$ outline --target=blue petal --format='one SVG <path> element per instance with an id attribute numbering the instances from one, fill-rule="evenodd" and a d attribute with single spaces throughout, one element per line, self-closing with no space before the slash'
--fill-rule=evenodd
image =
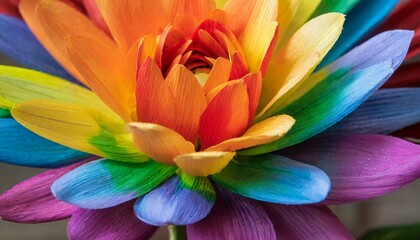
<path id="1" fill-rule="evenodd" d="M 275 151 L 301 142 L 322 132 L 336 123 L 353 111 L 381 86 L 392 74 L 401 63 L 405 57 L 413 35 L 412 31 L 396 30 L 380 34 L 354 49 L 333 63 L 314 74 L 289 97 L 289 101 L 274 114 L 287 114 L 295 118 L 296 122 L 292 129 L 283 137 L 276 141 L 271 143 L 240 151 L 238 153 L 242 155 L 255 155 Z"/>
<path id="2" fill-rule="evenodd" d="M 351 114 L 325 132 L 325 134 L 337 134 L 346 133 L 350 134 L 361 133 L 375 133 L 388 134 L 403 128 L 414 124 L 420 122 L 420 109 L 419 105 L 420 101 L 420 88 L 400 88 L 398 89 L 388 89 L 380 90 L 374 94 L 365 102 Z"/>
<path id="3" fill-rule="evenodd" d="M 47 140 L 29 131 L 18 123 L 12 118 L 0 118 L 0 161 L 3 162 L 18 165 L 33 167 L 53 168 L 65 166 L 82 160 L 89 156 L 89 155 L 66 147 Z"/>
<path id="4" fill-rule="evenodd" d="M 394 8 L 399 1 L 397 0 L 362 0 L 350 11 L 346 17 L 346 20 L 344 24 L 342 33 L 338 40 L 318 67 L 318 69 L 329 64 L 345 53 L 359 41 L 360 41 L 362 37 L 380 23 Z"/>
<path id="5" fill-rule="evenodd" d="M 174 176 L 168 181 L 136 201 L 134 208 L 137 217 L 144 222 L 154 226 L 177 225 L 185 225 L 192 224 L 199 221 L 208 215 L 215 202 L 215 192 L 209 180 L 203 177 L 193 177 L 182 173 L 178 176 Z"/>
<path id="6" fill-rule="evenodd" d="M 23 21 L 19 19 L 6 15 L 0 14 L 0 51 L 18 63 L 26 67 L 59 76 L 72 81 L 75 81 L 73 77 L 64 70 L 50 55 L 38 41 Z"/>
<path id="7" fill-rule="evenodd" d="M 63 201 L 81 208 L 90 209 L 100 209 L 112 207 L 143 195 L 152 190 L 172 175 L 175 171 L 175 167 L 165 165 L 152 161 L 141 163 L 128 163 L 109 160 L 104 159 L 90 162 L 79 167 L 69 172 L 61 177 L 51 186 L 51 190 L 55 197 Z"/>
<path id="8" fill-rule="evenodd" d="M 330 182 L 329 178 L 323 171 L 316 167 L 298 162 L 278 155 L 262 155 L 254 158 L 248 158 L 244 157 L 234 160 L 224 169 L 220 173 L 213 176 L 213 180 L 230 191 L 244 196 L 258 200 L 275 203 L 286 204 L 307 204 L 319 202 L 325 199 L 330 189 Z"/>

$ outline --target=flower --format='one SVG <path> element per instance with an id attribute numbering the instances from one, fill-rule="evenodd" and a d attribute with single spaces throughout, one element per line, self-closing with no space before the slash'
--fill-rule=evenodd
<path id="1" fill-rule="evenodd" d="M 68 232 L 71 239 L 138 239 L 150 237 L 158 225 L 187 225 L 188 239 L 238 238 L 263 239 L 316 237 L 321 238 L 352 238 L 325 204 L 347 203 L 385 194 L 419 178 L 419 146 L 398 138 L 382 135 L 418 122 L 420 114 L 414 100 L 419 98 L 418 89 L 382 90 L 368 99 L 392 74 L 403 61 L 413 35 L 412 31 L 398 30 L 381 33 L 346 53 L 362 36 L 395 6 L 396 0 L 385 4 L 344 2 L 337 3 L 312 1 L 295 3 L 259 0 L 218 2 L 219 10 L 213 1 L 101 1 L 81 1 L 23 0 L 18 4 L 23 18 L 40 42 L 63 68 L 61 68 L 34 39 L 24 22 L 4 15 L 0 27 L 10 29 L 15 36 L 24 36 L 22 42 L 4 41 L 12 46 L 7 52 L 30 66 L 86 85 L 90 90 L 62 79 L 36 71 L 0 66 L 0 107 L 10 110 L 13 118 L 2 118 L 2 129 L 10 132 L 2 137 L 7 145 L 0 147 L 1 161 L 20 165 L 57 167 L 20 184 L 2 195 L 0 216 L 4 219 L 23 222 L 48 221 L 71 217 Z M 367 19 L 361 10 L 370 9 L 378 15 L 359 28 L 361 21 Z M 338 13 L 324 13 L 334 11 L 350 11 L 343 33 L 339 39 L 345 17 Z M 287 206 L 320 202 L 319 206 Z M 38 152 L 26 152 L 22 149 L 35 148 Z M 21 125 L 43 137 L 33 135 Z M 45 161 L 46 152 L 51 158 Z"/>

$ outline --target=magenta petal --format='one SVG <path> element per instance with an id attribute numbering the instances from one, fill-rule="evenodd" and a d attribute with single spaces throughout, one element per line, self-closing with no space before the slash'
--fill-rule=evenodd
<path id="1" fill-rule="evenodd" d="M 329 239 L 345 240 L 354 238 L 340 221 L 328 207 L 324 206 L 312 206 L 308 205 L 296 206 L 291 206 L 275 204 L 263 204 L 264 207 L 276 230 L 277 240 L 302 239 L 320 240 Z"/>
<path id="2" fill-rule="evenodd" d="M 80 164 L 80 163 L 65 167 L 47 171 L 26 180 L 18 184 L 1 195 L 0 196 L 0 218 L 9 221 L 25 223 L 36 223 L 54 221 L 64 219 L 70 217 L 77 208 L 73 206 L 58 200 L 53 196 L 50 190 L 51 185 L 54 181 Z"/>
<path id="3" fill-rule="evenodd" d="M 201 221 L 191 225 L 187 225 L 187 234 L 188 240 L 203 240 L 226 239 L 244 239 L 267 240 L 276 239 L 273 226 L 268 216 L 265 212 L 261 205 L 257 202 L 241 196 L 230 193 L 224 190 L 217 192 L 217 196 L 216 203 L 209 215 Z"/>
<path id="4" fill-rule="evenodd" d="M 420 146 L 401 139 L 389 136 L 369 134 L 370 135 L 347 135 L 317 138 L 294 147 L 287 150 L 281 153 L 298 161 L 317 166 L 328 174 L 331 180 L 331 189 L 324 204 L 337 204 L 348 203 L 383 195 L 395 190 L 415 180 L 420 177 Z"/>
<path id="5" fill-rule="evenodd" d="M 137 240 L 148 239 L 153 235 L 157 228 L 153 226 L 145 224 L 135 217 L 133 207 L 134 202 L 130 201 L 110 208 L 94 210 L 78 209 L 73 215 L 68 225 L 68 238 L 74 240 L 97 239 L 104 240 Z"/>

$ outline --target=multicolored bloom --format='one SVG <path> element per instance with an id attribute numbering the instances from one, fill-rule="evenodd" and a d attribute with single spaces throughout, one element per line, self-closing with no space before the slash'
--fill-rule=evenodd
<path id="1" fill-rule="evenodd" d="M 0 49 L 17 61 L 38 71 L 0 65 L 0 105 L 2 109 L 0 161 L 19 165 L 55 168 L 19 184 L 0 196 L 2 219 L 20 222 L 43 222 L 71 217 L 68 230 L 70 239 L 141 239 L 151 237 L 157 226 L 186 225 L 188 239 L 288 239 L 312 237 L 322 239 L 352 239 L 351 235 L 325 205 L 346 203 L 383 195 L 420 177 L 420 147 L 408 141 L 385 135 L 419 122 L 420 110 L 415 103 L 420 97 L 418 88 L 377 90 L 396 70 L 405 58 L 414 33 L 407 30 L 385 31 L 350 50 L 364 35 L 393 9 L 398 1 L 274 1 L 270 0 L 188 1 L 130 1 L 22 0 L 12 2 L 18 5 L 23 21 L 7 15 L 0 16 L 0 28 L 7 30 L 0 34 Z M 4 12 L 18 16 L 9 3 L 3 3 Z M 336 12 L 349 13 L 345 22 L 344 15 Z"/>

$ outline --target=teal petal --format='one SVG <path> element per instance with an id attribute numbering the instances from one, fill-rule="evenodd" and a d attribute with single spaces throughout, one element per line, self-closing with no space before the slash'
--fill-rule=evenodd
<path id="1" fill-rule="evenodd" d="M 51 186 L 51 190 L 55 197 L 63 201 L 82 208 L 89 209 L 99 209 L 112 207 L 143 195 L 155 188 L 161 183 L 175 173 L 175 167 L 165 165 L 152 161 L 141 163 L 126 163 L 103 159 L 85 164 L 73 170 L 61 177 Z"/>
<path id="2" fill-rule="evenodd" d="M 23 166 L 49 168 L 55 168 L 65 166 L 82 160 L 88 157 L 88 154 L 71 149 L 48 140 L 41 137 L 28 130 L 18 123 L 12 118 L 0 118 L 0 162 Z"/>
<path id="3" fill-rule="evenodd" d="M 366 34 L 370 31 L 382 21 L 383 21 L 388 14 L 392 11 L 399 0 L 362 0 L 348 13 L 343 27 L 343 31 L 338 40 L 330 51 L 318 67 L 318 69 L 329 64 L 345 53 L 355 45 Z"/>
<path id="4" fill-rule="evenodd" d="M 284 204 L 305 204 L 316 203 L 324 200 L 328 193 L 330 188 L 330 179 L 323 171 L 316 167 L 298 162 L 278 155 L 263 155 L 256 157 L 241 157 L 232 161 L 228 166 L 219 173 L 211 178 L 218 184 L 226 188 L 230 191 L 247 197 L 262 201 Z"/>
<path id="5" fill-rule="evenodd" d="M 371 133 L 388 134 L 398 130 L 415 124 L 420 122 L 420 110 L 419 106 L 420 100 L 420 88 L 398 88 L 394 89 L 386 89 L 380 90 L 375 93 L 357 109 L 335 125 L 322 134 L 328 134 L 332 135 L 341 134 Z"/>
<path id="6" fill-rule="evenodd" d="M 319 5 L 313 14 L 311 18 L 317 17 L 317 16 L 328 13 L 333 12 L 337 12 L 345 14 L 355 6 L 361 0 L 348 0 L 344 1 L 330 0 L 322 0 Z"/>

